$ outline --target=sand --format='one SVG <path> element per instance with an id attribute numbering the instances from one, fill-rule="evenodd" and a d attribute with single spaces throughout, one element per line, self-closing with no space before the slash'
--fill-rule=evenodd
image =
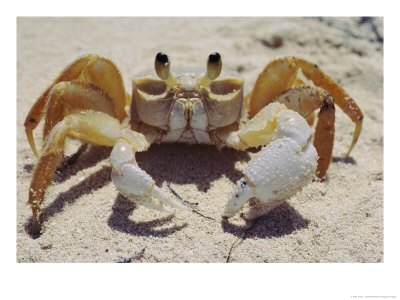
<path id="1" fill-rule="evenodd" d="M 17 262 L 112 262 L 122 257 L 129 257 L 145 248 L 144 253 L 131 262 L 258 262 L 310 263 L 315 262 L 383 262 L 383 27 L 383 19 L 337 18 L 17 18 Z M 90 146 L 74 164 L 60 167 L 54 177 L 42 206 L 45 217 L 44 230 L 40 237 L 31 233 L 32 213 L 27 203 L 29 185 L 36 159 L 26 139 L 23 122 L 34 101 L 66 65 L 83 54 L 94 53 L 110 58 L 120 68 L 126 89 L 130 91 L 133 74 L 152 67 L 155 54 L 160 51 L 167 53 L 174 65 L 204 65 L 209 52 L 220 51 L 225 67 L 238 71 L 246 80 L 245 89 L 250 91 L 259 73 L 272 58 L 288 55 L 300 56 L 316 63 L 342 85 L 357 102 L 365 116 L 361 136 L 349 159 L 344 157 L 352 138 L 355 126 L 337 106 L 336 113 L 336 131 L 332 162 L 325 181 L 315 181 L 261 218 L 253 225 L 236 216 L 227 223 L 221 222 L 221 213 L 232 189 L 253 154 L 229 149 L 218 150 L 211 146 L 197 145 L 153 145 L 148 152 L 137 154 L 138 164 L 150 174 L 164 191 L 170 194 L 167 183 L 185 200 L 199 203 L 198 209 L 204 216 L 180 210 L 173 217 L 137 205 L 121 196 L 110 180 L 111 169 L 107 161 L 111 148 Z M 42 123 L 35 132 L 35 140 L 40 141 Z M 77 148 L 77 142 L 67 144 L 70 152 Z"/>

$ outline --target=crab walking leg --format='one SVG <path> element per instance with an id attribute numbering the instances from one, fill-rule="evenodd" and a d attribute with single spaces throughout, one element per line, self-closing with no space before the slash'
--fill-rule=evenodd
<path id="1" fill-rule="evenodd" d="M 112 175 L 112 181 L 120 192 L 126 197 L 133 201 L 146 207 L 164 212 L 173 212 L 171 208 L 187 209 L 185 206 L 167 196 L 155 183 L 151 176 L 139 167 L 135 159 L 135 147 L 130 141 L 123 138 L 118 140 L 113 149 L 110 157 L 110 161 L 113 169 Z"/>
<path id="2" fill-rule="evenodd" d="M 45 107 L 49 93 L 53 86 L 58 83 L 64 81 L 71 81 L 77 79 L 85 65 L 88 63 L 89 57 L 85 56 L 78 59 L 66 67 L 61 73 L 54 81 L 36 101 L 30 110 L 25 120 L 24 124 L 29 143 L 33 151 L 38 158 L 39 155 L 34 142 L 33 135 L 33 131 L 37 126 L 43 117 L 45 111 Z"/>
<path id="3" fill-rule="evenodd" d="M 328 91 L 332 96 L 335 102 L 349 117 L 355 124 L 355 130 L 352 142 L 346 155 L 349 155 L 358 139 L 362 126 L 363 114 L 353 98 L 330 77 L 325 73 L 315 64 L 300 58 L 290 56 L 271 61 L 259 76 L 251 93 L 246 99 L 246 105 L 249 109 L 249 114 L 251 118 L 258 113 L 258 111 L 271 102 L 273 98 L 291 87 L 298 85 L 296 77 L 300 68 L 304 75 L 316 85 Z"/>
<path id="4" fill-rule="evenodd" d="M 29 192 L 29 204 L 31 205 L 35 226 L 34 230 L 40 233 L 41 224 L 39 218 L 40 210 L 40 205 L 44 198 L 46 190 L 51 183 L 52 177 L 62 154 L 66 137 L 73 137 L 89 143 L 108 146 L 113 146 L 118 139 L 123 138 L 129 140 L 132 145 L 134 145 L 137 151 L 142 151 L 148 148 L 151 143 L 141 134 L 128 129 L 124 129 L 118 120 L 103 112 L 83 111 L 84 112 L 75 113 L 67 116 L 53 128 L 49 136 L 44 145 L 43 150 L 34 170 Z"/>
<path id="5" fill-rule="evenodd" d="M 77 81 L 69 82 L 64 81 L 57 84 L 50 91 L 47 102 L 44 130 L 43 135 L 43 140 L 46 140 L 52 129 L 56 124 L 63 120 L 66 115 L 77 112 L 87 110 L 97 111 L 106 113 L 113 117 L 117 118 L 118 113 L 116 111 L 113 99 L 97 87 Z"/>
<path id="6" fill-rule="evenodd" d="M 314 110 L 320 108 L 317 124 L 314 137 L 314 145 L 319 156 L 316 174 L 319 178 L 324 178 L 331 161 L 333 147 L 335 127 L 334 128 L 335 116 L 335 110 L 334 101 L 331 95 L 326 91 L 320 88 L 315 88 L 308 86 L 302 86 L 290 89 L 275 97 L 272 102 L 277 102 L 285 104 L 287 108 L 294 110 L 307 120 L 308 124 L 310 124 L 310 116 L 313 121 Z"/>
<path id="7" fill-rule="evenodd" d="M 299 66 L 306 77 L 313 81 L 316 86 L 320 86 L 331 94 L 335 102 L 348 116 L 355 124 L 355 129 L 352 142 L 346 154 L 347 158 L 357 141 L 361 130 L 363 118 L 363 114 L 358 106 L 352 97 L 350 97 L 348 93 L 330 77 L 321 70 L 317 65 L 310 62 L 306 60 L 299 58 L 292 58 L 298 66 Z"/>
<path id="8" fill-rule="evenodd" d="M 264 108 L 237 132 L 226 137 L 226 143 L 238 149 L 266 145 L 251 161 L 243 173 L 243 178 L 239 180 L 223 212 L 223 217 L 228 218 L 232 216 L 252 197 L 256 197 L 263 203 L 278 203 L 289 198 L 311 181 L 314 176 L 317 164 L 317 153 L 310 141 L 311 130 L 304 118 L 295 112 L 286 108 L 284 104 L 272 103 Z"/>
<path id="9" fill-rule="evenodd" d="M 245 102 L 246 105 L 249 110 L 249 117 L 251 118 L 255 116 L 262 108 L 270 103 L 274 97 L 280 94 L 291 87 L 296 81 L 298 67 L 294 64 L 289 62 L 284 58 L 280 58 L 271 61 L 259 75 L 253 89 L 250 94 L 246 97 Z"/>
<path id="10" fill-rule="evenodd" d="M 79 58 L 66 67 L 61 73 L 36 101 L 29 112 L 24 123 L 28 140 L 33 151 L 38 158 L 39 156 L 33 137 L 33 131 L 37 126 L 43 117 L 50 92 L 55 85 L 61 82 L 65 82 L 78 81 L 83 83 L 95 85 L 109 96 L 113 101 L 115 108 L 117 118 L 121 121 L 126 117 L 125 108 L 126 103 L 131 98 L 127 96 L 124 88 L 122 78 L 118 69 L 110 60 L 91 54 Z"/>

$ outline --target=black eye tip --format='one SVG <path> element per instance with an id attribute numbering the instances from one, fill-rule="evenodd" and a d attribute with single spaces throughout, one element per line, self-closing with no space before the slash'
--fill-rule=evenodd
<path id="1" fill-rule="evenodd" d="M 217 52 L 213 52 L 215 53 L 211 53 L 209 56 L 209 59 L 210 63 L 218 63 L 220 61 L 221 57 L 219 53 Z"/>
<path id="2" fill-rule="evenodd" d="M 158 54 L 157 52 L 156 59 L 159 63 L 167 63 L 168 61 L 168 56 L 165 54 L 161 52 L 159 52 Z"/>

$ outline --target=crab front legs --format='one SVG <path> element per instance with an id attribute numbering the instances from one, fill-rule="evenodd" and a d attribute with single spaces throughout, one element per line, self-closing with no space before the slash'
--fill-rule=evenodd
<path id="1" fill-rule="evenodd" d="M 134 153 L 148 149 L 152 142 L 151 134 L 148 138 L 142 134 L 123 127 L 119 120 L 103 112 L 87 111 L 74 113 L 67 116 L 53 127 L 43 147 L 43 150 L 35 167 L 34 172 L 29 191 L 29 203 L 32 209 L 34 224 L 33 231 L 38 233 L 41 229 L 40 213 L 41 211 L 40 205 L 44 198 L 46 189 L 50 185 L 52 176 L 62 155 L 65 139 L 69 137 L 75 138 L 88 143 L 107 146 L 115 146 L 113 152 L 111 161 L 114 172 L 117 176 L 113 175 L 113 181 L 116 182 L 117 187 L 122 189 L 122 193 L 125 192 L 123 183 L 128 184 L 126 179 L 133 181 L 129 183 L 136 187 L 136 193 L 130 193 L 130 196 L 135 195 L 144 196 L 146 191 L 152 196 L 159 199 L 163 203 L 170 205 L 171 203 L 155 186 L 150 176 L 138 167 L 134 159 Z"/>
<path id="2" fill-rule="evenodd" d="M 289 198 L 311 181 L 315 173 L 318 155 L 310 140 L 311 130 L 305 119 L 295 112 L 286 108 L 284 104 L 272 103 L 264 108 L 237 132 L 224 135 L 221 131 L 219 138 L 224 139 L 226 144 L 237 149 L 244 149 L 251 147 L 264 146 L 249 163 L 243 173 L 243 177 L 238 182 L 223 212 L 223 217 L 228 218 L 232 216 L 251 198 L 258 198 L 262 204 L 275 205 Z M 248 213 L 246 218 L 251 219 L 259 216 L 260 212 L 255 208 Z"/>

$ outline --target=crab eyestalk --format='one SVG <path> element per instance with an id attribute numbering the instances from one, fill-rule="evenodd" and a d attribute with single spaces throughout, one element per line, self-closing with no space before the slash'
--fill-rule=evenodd
<path id="1" fill-rule="evenodd" d="M 170 74 L 170 63 L 169 59 L 167 55 L 161 52 L 160 52 L 156 55 L 155 62 L 155 70 L 159 78 L 163 80 L 167 80 Z"/>
<path id="2" fill-rule="evenodd" d="M 207 63 L 207 74 L 210 80 L 214 80 L 215 79 L 220 75 L 222 68 L 222 60 L 220 55 L 218 52 L 214 52 L 209 55 Z"/>

